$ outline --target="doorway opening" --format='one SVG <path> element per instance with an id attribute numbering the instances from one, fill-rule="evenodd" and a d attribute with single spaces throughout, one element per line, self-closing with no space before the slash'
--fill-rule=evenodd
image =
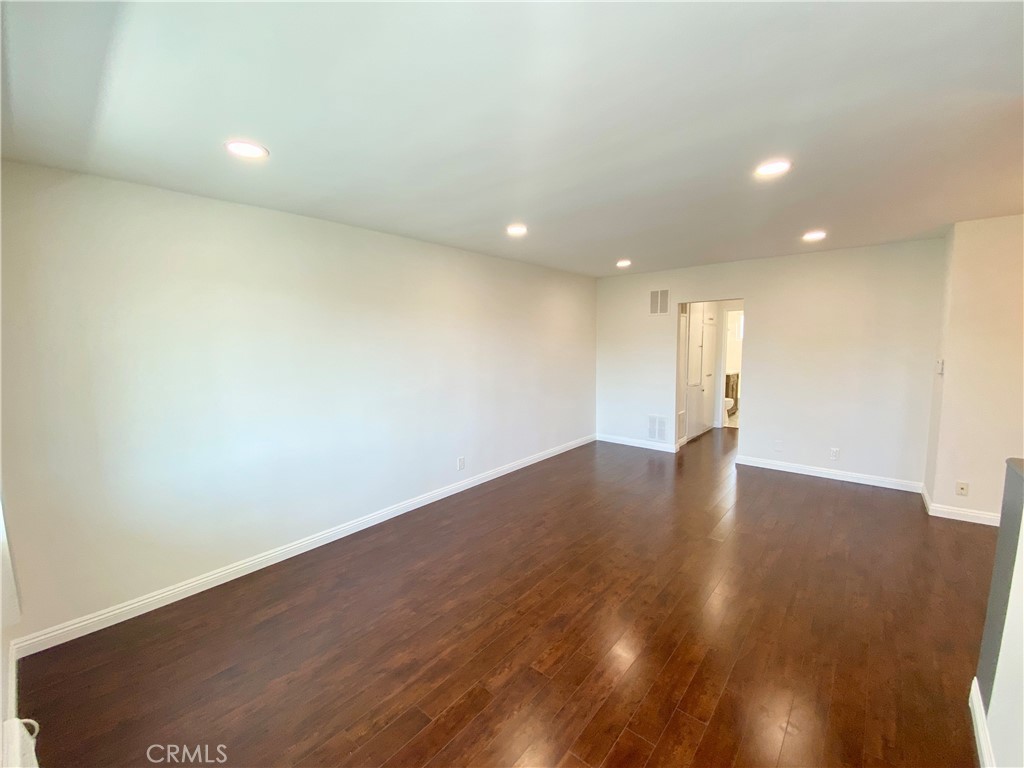
<path id="1" fill-rule="evenodd" d="M 686 303 L 678 305 L 678 316 L 675 431 L 677 448 L 714 428 L 739 427 L 740 385 L 740 369 L 742 357 L 743 301 L 738 299 Z"/>
<path id="2" fill-rule="evenodd" d="M 742 350 L 744 327 L 744 309 L 732 309 L 725 312 L 724 356 L 723 418 L 725 427 L 739 428 L 740 414 Z"/>

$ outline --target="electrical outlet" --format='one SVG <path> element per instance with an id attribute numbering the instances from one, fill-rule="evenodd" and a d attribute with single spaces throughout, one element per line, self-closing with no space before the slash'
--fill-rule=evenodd
<path id="1" fill-rule="evenodd" d="M 465 457 L 457 457 L 457 471 L 461 471 L 465 469 Z"/>
<path id="2" fill-rule="evenodd" d="M 959 481 L 956 484 L 955 491 L 956 495 L 965 497 L 969 495 L 969 485 L 967 482 Z"/>
<path id="3" fill-rule="evenodd" d="M 780 454 L 783 450 L 783 442 L 780 440 L 776 440 L 774 443 L 774 451 Z"/>
<path id="4" fill-rule="evenodd" d="M 834 461 L 838 460 L 840 457 L 840 448 L 831 448 L 829 452 L 829 458 Z"/>

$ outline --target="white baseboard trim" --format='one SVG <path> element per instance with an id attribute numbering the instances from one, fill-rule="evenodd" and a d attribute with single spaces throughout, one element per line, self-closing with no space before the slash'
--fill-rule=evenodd
<path id="1" fill-rule="evenodd" d="M 541 452 L 405 501 L 299 540 L 209 572 L 199 576 L 94 613 L 15 639 L 11 643 L 11 658 L 20 658 L 105 628 L 318 547 L 405 513 L 594 441 L 596 436 L 590 435 Z"/>
<path id="2" fill-rule="evenodd" d="M 999 527 L 1001 514 L 942 505 L 933 503 L 926 488 L 922 488 L 921 492 L 928 515 L 956 520 Z"/>
<path id="3" fill-rule="evenodd" d="M 649 449 L 672 453 L 676 453 L 678 449 L 671 443 L 637 439 L 611 435 L 602 434 L 598 434 L 595 439 L 600 442 L 607 442 L 629 446 Z"/>
<path id="4" fill-rule="evenodd" d="M 923 483 L 838 470 L 829 469 L 774 460 L 738 455 L 735 459 L 736 464 L 743 465 L 855 483 L 890 489 L 908 491 L 920 493 L 923 489 Z"/>
<path id="5" fill-rule="evenodd" d="M 969 699 L 969 703 L 980 768 L 995 768 L 996 764 L 987 725 L 986 714 L 977 678 L 975 677 L 972 681 Z"/>

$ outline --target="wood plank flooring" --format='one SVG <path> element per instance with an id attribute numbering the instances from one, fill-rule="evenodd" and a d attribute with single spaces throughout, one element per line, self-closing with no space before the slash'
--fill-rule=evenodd
<path id="1" fill-rule="evenodd" d="M 38 755 L 46 767 L 146 765 L 150 745 L 207 746 L 214 761 L 222 744 L 230 766 L 650 766 L 969 766 L 975 763 L 967 700 L 979 646 L 996 530 L 927 516 L 918 495 L 734 465 L 736 430 L 714 430 L 674 455 L 603 443 L 590 444 L 175 604 L 22 660 L 20 667 L 21 715 L 41 721 Z M 167 759 L 165 746 L 150 755 Z"/>

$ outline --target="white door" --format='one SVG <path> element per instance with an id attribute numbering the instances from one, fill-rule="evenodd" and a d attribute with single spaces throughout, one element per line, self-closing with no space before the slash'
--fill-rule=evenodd
<path id="1" fill-rule="evenodd" d="M 675 438 L 677 446 L 686 440 L 686 421 L 685 417 L 687 404 L 687 364 L 689 339 L 688 332 L 688 304 L 679 305 L 679 321 L 677 342 L 676 407 L 676 419 Z"/>
<path id="2" fill-rule="evenodd" d="M 702 393 L 702 421 L 703 431 L 709 429 L 714 423 L 717 396 L 716 379 L 718 328 L 717 303 L 704 303 L 702 330 L 701 369 Z"/>
<path id="3" fill-rule="evenodd" d="M 686 439 L 691 439 L 701 434 L 709 428 L 710 422 L 706 420 L 704 404 L 704 384 L 702 354 L 704 331 L 704 303 L 691 303 L 689 307 L 688 340 L 686 376 Z"/>

